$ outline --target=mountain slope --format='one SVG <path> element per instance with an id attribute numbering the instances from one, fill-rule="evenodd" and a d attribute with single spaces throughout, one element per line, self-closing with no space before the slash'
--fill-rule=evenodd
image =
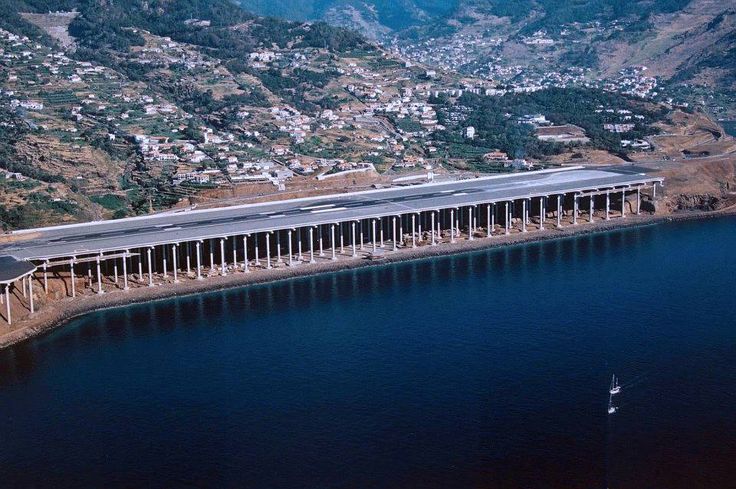
<path id="1" fill-rule="evenodd" d="M 404 45 L 413 42 L 433 42 L 438 46 L 463 37 L 498 39 L 509 45 L 504 49 L 479 51 L 476 63 L 467 63 L 471 75 L 476 65 L 498 55 L 508 64 L 538 64 L 541 69 L 556 69 L 561 66 L 577 66 L 595 68 L 599 76 L 610 76 L 627 67 L 645 65 L 657 76 L 704 85 L 733 89 L 736 78 L 736 9 L 731 3 L 714 0 L 640 0 L 628 2 L 613 0 L 471 0 L 460 2 L 445 2 L 426 0 L 405 0 L 398 2 L 355 0 L 282 0 L 274 2 L 259 0 L 240 0 L 244 7 L 256 12 L 307 20 L 323 19 L 333 24 L 357 29 L 371 37 Z M 529 51 L 526 39 L 536 32 L 557 41 L 553 49 Z M 565 32 L 575 29 L 581 35 L 565 37 Z"/>
<path id="2" fill-rule="evenodd" d="M 241 4 L 245 9 L 261 15 L 275 16 L 295 20 L 343 20 L 342 25 L 349 27 L 364 27 L 363 32 L 371 35 L 372 29 L 388 32 L 399 31 L 414 26 L 429 23 L 453 14 L 460 4 L 459 0 L 375 0 L 369 1 L 353 0 L 241 0 Z"/>
<path id="3" fill-rule="evenodd" d="M 687 5 L 690 0 L 661 0 L 654 2 L 643 0 L 624 2 L 616 0 L 504 0 L 333 0 L 240 0 L 241 5 L 247 10 L 260 14 L 299 20 L 325 20 L 339 18 L 342 11 L 352 14 L 342 16 L 347 27 L 361 27 L 349 21 L 360 14 L 364 25 L 376 25 L 395 33 L 412 28 L 434 30 L 440 25 L 455 26 L 472 21 L 474 15 L 509 17 L 514 23 L 527 19 L 528 29 L 559 29 L 562 24 L 573 22 L 608 21 L 630 17 L 635 19 L 644 25 L 652 15 L 678 11 Z"/>

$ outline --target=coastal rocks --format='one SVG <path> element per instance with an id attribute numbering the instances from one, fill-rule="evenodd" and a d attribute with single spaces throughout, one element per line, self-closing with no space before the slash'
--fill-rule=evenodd
<path id="1" fill-rule="evenodd" d="M 641 201 L 640 208 L 642 212 L 646 212 L 656 214 L 659 207 L 657 201 L 645 199 Z"/>
<path id="2" fill-rule="evenodd" d="M 723 200 L 720 198 L 710 194 L 691 195 L 687 194 L 681 194 L 676 196 L 672 200 L 672 207 L 674 212 L 683 211 L 691 211 L 695 210 L 700 211 L 716 211 L 724 206 Z"/>

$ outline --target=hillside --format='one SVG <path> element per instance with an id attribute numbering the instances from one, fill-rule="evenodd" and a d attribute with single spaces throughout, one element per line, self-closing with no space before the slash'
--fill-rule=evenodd
<path id="1" fill-rule="evenodd" d="M 122 0 L 110 5 L 106 0 L 0 0 L 12 11 L 0 20 L 0 222 L 4 229 L 125 216 L 180 207 L 218 205 L 359 189 L 396 182 L 463 176 L 540 168 L 588 155 L 601 162 L 640 159 L 657 151 L 649 142 L 660 132 L 678 129 L 664 124 L 672 107 L 652 79 L 637 71 L 610 82 L 569 87 L 565 78 L 527 90 L 518 90 L 525 81 L 501 82 L 439 70 L 372 43 L 355 32 L 319 23 L 293 22 L 255 16 L 224 0 Z M 721 138 L 712 130 L 695 132 L 698 143 Z M 683 152 L 688 144 L 668 143 Z"/>
<path id="2" fill-rule="evenodd" d="M 540 70 L 578 67 L 590 71 L 590 77 L 609 77 L 632 66 L 647 66 L 652 75 L 675 84 L 689 83 L 706 89 L 705 96 L 709 98 L 713 89 L 722 89 L 730 93 L 724 105 L 732 105 L 736 91 L 736 8 L 728 2 L 712 0 L 688 0 L 644 1 L 584 0 L 573 2 L 566 0 L 473 0 L 462 2 L 442 2 L 422 0 L 406 0 L 401 2 L 325 0 L 264 2 L 259 0 L 241 0 L 242 6 L 256 12 L 302 19 L 318 19 L 359 30 L 368 36 L 396 46 L 403 53 L 425 62 L 437 61 L 441 67 L 458 66 L 456 59 L 459 51 L 465 54 L 459 68 L 469 75 L 496 76 L 487 66 L 489 60 L 509 67 L 526 66 Z M 449 55 L 443 58 L 441 50 Z"/>
<path id="3" fill-rule="evenodd" d="M 376 33 L 384 33 L 396 32 L 416 26 L 429 24 L 451 16 L 456 12 L 460 3 L 458 0 L 376 0 L 368 2 L 356 0 L 240 0 L 240 4 L 247 10 L 262 15 L 271 16 L 303 21 L 325 20 L 330 21 L 339 21 L 341 25 L 352 28 L 358 28 L 365 34 L 374 37 Z"/>
<path id="4" fill-rule="evenodd" d="M 418 31 L 435 29 L 442 24 L 454 26 L 473 21 L 472 15 L 484 15 L 509 18 L 515 22 L 528 20 L 528 29 L 558 29 L 562 24 L 575 22 L 608 21 L 635 18 L 642 24 L 648 22 L 651 16 L 662 13 L 675 12 L 687 5 L 690 0 L 661 0 L 657 2 L 644 1 L 622 2 L 614 0 L 584 0 L 573 2 L 566 0 L 430 0 L 373 1 L 352 0 L 240 0 L 241 5 L 247 10 L 264 15 L 300 20 L 327 20 L 346 13 L 353 13 L 344 17 L 346 27 L 358 27 L 372 25 L 379 26 L 381 30 L 389 30 L 395 33 L 414 28 Z M 367 35 L 373 34 L 369 29 L 365 29 Z M 351 24 L 350 19 L 358 22 Z"/>

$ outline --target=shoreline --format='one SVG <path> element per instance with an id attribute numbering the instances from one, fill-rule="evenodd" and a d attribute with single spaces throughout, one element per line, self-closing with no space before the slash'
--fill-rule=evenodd
<path id="1" fill-rule="evenodd" d="M 212 292 L 246 286 L 277 282 L 303 277 L 332 273 L 346 270 L 470 252 L 528 243 L 538 242 L 669 222 L 716 218 L 728 215 L 736 215 L 736 208 L 728 208 L 716 211 L 696 211 L 680 214 L 627 216 L 624 220 L 617 218 L 607 221 L 584 222 L 578 225 L 568 224 L 560 229 L 552 227 L 542 231 L 534 230 L 524 234 L 498 235 L 491 238 L 477 237 L 471 241 L 465 238 L 451 245 L 444 243 L 436 246 L 424 245 L 414 248 L 405 248 L 386 253 L 381 261 L 372 261 L 362 257 L 344 257 L 334 261 L 323 259 L 316 263 L 247 272 L 237 271 L 224 276 L 214 276 L 201 281 L 192 280 L 167 286 L 143 287 L 126 291 L 118 290 L 108 292 L 104 295 L 82 296 L 75 299 L 67 298 L 57 302 L 49 302 L 44 309 L 23 320 L 24 326 L 0 336 L 0 349 L 5 349 L 43 335 L 62 327 L 71 321 L 91 312 L 130 305 L 193 295 L 204 292 Z"/>

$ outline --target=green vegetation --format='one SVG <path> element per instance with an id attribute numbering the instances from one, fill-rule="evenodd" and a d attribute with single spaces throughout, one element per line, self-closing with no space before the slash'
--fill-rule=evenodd
<path id="1" fill-rule="evenodd" d="M 420 123 L 408 117 L 403 118 L 391 118 L 392 123 L 401 131 L 408 133 L 419 132 L 423 130 L 423 129 Z"/>
<path id="2" fill-rule="evenodd" d="M 290 72 L 283 71 L 272 68 L 266 71 L 249 69 L 249 73 L 259 78 L 265 87 L 288 102 L 296 108 L 303 111 L 312 111 L 335 107 L 335 101 L 328 97 L 321 97 L 319 93 L 333 80 L 340 76 L 335 69 L 327 69 L 320 71 L 298 68 Z M 316 94 L 310 98 L 310 93 Z"/>
<path id="3" fill-rule="evenodd" d="M 40 224 L 52 221 L 61 222 L 65 220 L 64 218 L 69 216 L 82 217 L 87 217 L 75 202 L 71 201 L 55 199 L 45 191 L 38 191 L 28 195 L 27 200 L 25 204 L 8 209 L 0 204 L 0 223 L 3 229 L 12 229 L 36 227 Z"/>
<path id="4" fill-rule="evenodd" d="M 113 211 L 117 211 L 123 209 L 127 206 L 127 199 L 119 195 L 113 194 L 103 194 L 105 195 L 94 196 L 90 196 L 91 201 L 98 204 L 107 209 Z"/>
<path id="5" fill-rule="evenodd" d="M 143 44 L 143 38 L 137 29 L 144 29 L 160 36 L 164 36 L 211 50 L 210 54 L 225 61 L 232 61 L 234 69 L 239 67 L 238 61 L 260 46 L 270 47 L 274 45 L 284 47 L 295 39 L 301 39 L 297 47 L 315 47 L 337 52 L 369 46 L 363 38 L 355 32 L 329 26 L 323 23 L 316 23 L 308 26 L 271 18 L 258 18 L 225 0 L 177 0 L 173 2 L 162 0 L 127 0 L 111 3 L 100 0 L 77 0 L 74 5 L 81 13 L 70 25 L 70 33 L 76 37 L 82 49 L 82 55 L 102 62 L 110 51 L 125 51 L 131 47 Z M 187 23 L 190 18 L 209 21 L 211 26 L 203 26 Z M 247 30 L 233 29 L 237 24 L 249 23 Z"/>
<path id="6" fill-rule="evenodd" d="M 527 157 L 540 158 L 559 153 L 565 149 L 563 145 L 538 140 L 531 125 L 517 123 L 518 118 L 524 115 L 542 113 L 554 124 L 573 124 L 583 128 L 590 139 L 590 145 L 616 153 L 621 153 L 620 142 L 622 138 L 631 139 L 643 138 L 655 131 L 648 125 L 666 115 L 661 111 L 649 111 L 640 101 L 614 93 L 590 89 L 549 89 L 529 94 L 507 95 L 501 97 L 484 97 L 466 93 L 453 106 L 446 100 L 434 99 L 440 106 L 440 122 L 448 127 L 455 125 L 448 118 L 448 114 L 462 109 L 468 115 L 462 125 L 476 127 L 477 137 L 473 140 L 464 140 L 459 133 L 459 128 L 438 134 L 439 138 L 449 144 L 449 157 L 473 157 L 470 147 L 487 149 L 498 148 L 512 157 Z M 604 123 L 619 121 L 601 109 L 628 109 L 633 113 L 643 115 L 645 120 L 637 121 L 633 131 L 623 134 L 610 133 L 603 128 Z"/>
<path id="7" fill-rule="evenodd" d="M 13 172 L 17 172 L 40 181 L 51 183 L 65 181 L 60 175 L 54 175 L 39 168 L 26 158 L 16 152 L 14 143 L 30 130 L 16 115 L 3 106 L 0 106 L 0 120 L 9 124 L 4 125 L 0 125 L 0 168 Z"/>

